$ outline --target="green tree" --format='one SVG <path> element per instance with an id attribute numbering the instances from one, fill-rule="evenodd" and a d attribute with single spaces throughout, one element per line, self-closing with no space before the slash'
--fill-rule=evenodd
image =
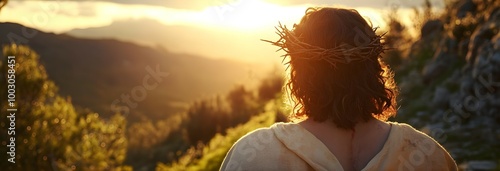
<path id="1" fill-rule="evenodd" d="M 233 122 L 240 123 L 244 123 L 248 121 L 251 117 L 253 115 L 257 113 L 259 107 L 254 96 L 253 92 L 248 90 L 242 85 L 238 85 L 233 89 L 229 92 L 226 98 L 230 106 L 232 118 Z"/>
<path id="2" fill-rule="evenodd" d="M 6 168 L 18 170 L 53 170 L 54 164 L 60 162 L 64 162 L 64 149 L 69 140 L 70 135 L 75 131 L 72 126 L 76 117 L 76 113 L 73 107 L 69 101 L 55 95 L 57 88 L 52 81 L 48 80 L 48 77 L 43 66 L 38 64 L 38 55 L 25 46 L 10 45 L 3 48 L 3 52 L 4 56 L 0 67 L 2 72 L 0 82 L 0 98 L 5 99 L 7 96 L 7 70 L 9 67 L 6 60 L 8 56 L 15 56 L 16 65 L 12 68 L 15 69 L 16 103 L 17 112 L 15 112 L 15 135 L 8 135 L 6 131 L 0 132 L 2 145 L 9 143 L 10 137 L 15 138 L 16 147 L 15 164 L 2 160 L 1 163 L 2 168 Z M 2 130 L 7 130 L 11 124 L 10 120 L 4 117 L 1 121 Z M 0 104 L 2 112 L 7 110 L 7 100 L 1 100 Z M 6 148 L 0 148 L 1 154 L 6 154 Z"/>
<path id="3" fill-rule="evenodd" d="M 69 159 L 68 163 L 64 163 L 63 167 L 78 168 L 78 170 L 110 170 L 120 168 L 126 156 L 127 142 L 125 136 L 125 130 L 126 122 L 124 117 L 120 115 L 115 115 L 107 121 L 100 119 L 98 113 L 89 113 L 91 114 L 84 115 L 78 119 L 77 127 L 79 131 L 73 134 L 72 139 L 76 144 L 72 145 L 66 147 L 65 157 Z"/>
<path id="4" fill-rule="evenodd" d="M 50 80 L 43 66 L 39 64 L 39 56 L 26 46 L 12 44 L 3 48 L 2 62 L 0 64 L 1 73 L 0 78 L 0 106 L 2 113 L 9 108 L 17 108 L 14 121 L 4 116 L 0 121 L 1 130 L 7 130 L 15 123 L 15 135 L 10 135 L 5 131 L 0 132 L 0 140 L 3 146 L 9 143 L 11 137 L 15 138 L 15 164 L 4 159 L 0 160 L 0 168 L 10 170 L 91 170 L 128 169 L 120 166 L 125 157 L 126 141 L 124 134 L 125 124 L 124 117 L 116 116 L 106 122 L 100 119 L 97 114 L 78 115 L 69 98 L 63 98 L 57 94 L 57 86 Z M 7 102 L 7 69 L 15 69 L 15 107 L 10 107 Z M 8 56 L 15 56 L 16 65 L 7 65 Z M 0 153 L 7 154 L 7 148 L 0 148 Z"/>
<path id="5" fill-rule="evenodd" d="M 156 171 L 168 171 L 172 170 L 181 171 L 186 170 L 193 171 L 204 170 L 202 171 L 215 170 L 219 170 L 219 169 L 226 154 L 234 143 L 240 138 L 249 132 L 258 128 L 267 127 L 275 123 L 276 114 L 275 110 L 279 107 L 274 105 L 274 102 L 270 101 L 271 106 L 268 111 L 252 116 L 250 120 L 232 128 L 228 128 L 225 135 L 219 134 L 219 133 L 214 136 L 204 145 L 193 146 L 176 161 L 169 164 L 159 163 L 157 164 Z"/>
<path id="6" fill-rule="evenodd" d="M 134 123 L 128 127 L 127 135 L 128 143 L 127 158 L 124 162 L 134 167 L 143 169 L 149 167 L 153 168 L 158 161 L 167 162 L 176 159 L 175 153 L 180 150 L 184 150 L 190 146 L 186 144 L 186 139 L 183 138 L 180 129 L 180 127 L 185 118 L 185 113 L 177 114 L 168 118 L 157 121 L 148 120 Z"/>
<path id="7" fill-rule="evenodd" d="M 276 74 L 262 80 L 260 85 L 258 88 L 258 98 L 260 102 L 267 102 L 272 99 L 276 98 L 276 96 L 280 94 L 282 90 L 283 84 L 284 86 L 284 81 L 282 76 Z"/>
<path id="8" fill-rule="evenodd" d="M 228 120 L 229 115 L 228 110 L 223 104 L 221 97 L 214 97 L 216 98 L 207 99 L 199 101 L 193 104 L 189 109 L 187 113 L 188 120 L 184 123 L 186 127 L 187 131 L 187 136 L 191 145 L 194 145 L 201 141 L 201 142 L 205 143 L 209 141 L 216 133 L 224 131 L 230 124 Z"/>

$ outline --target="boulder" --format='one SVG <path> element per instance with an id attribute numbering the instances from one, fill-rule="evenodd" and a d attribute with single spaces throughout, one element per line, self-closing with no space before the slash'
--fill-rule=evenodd
<path id="1" fill-rule="evenodd" d="M 431 102 L 431 106 L 434 107 L 445 107 L 445 105 L 447 105 L 449 101 L 449 95 L 450 95 L 449 91 L 445 88 L 441 87 L 437 87 L 434 92 L 433 98 Z"/>
<path id="2" fill-rule="evenodd" d="M 442 22 L 439 20 L 428 20 L 423 26 L 421 30 L 421 36 L 422 38 L 426 37 L 430 35 L 433 35 L 433 33 L 437 33 L 442 32 L 444 27 Z"/>
<path id="3" fill-rule="evenodd" d="M 431 82 L 446 71 L 450 66 L 456 62 L 458 58 L 457 53 L 453 51 L 457 45 L 456 40 L 452 38 L 445 38 L 447 39 L 443 39 L 438 48 L 432 60 L 427 63 L 422 70 L 422 74 L 423 84 L 427 84 Z"/>
<path id="4" fill-rule="evenodd" d="M 466 57 L 466 61 L 469 62 L 473 62 L 478 54 L 478 50 L 485 44 L 491 42 L 491 40 L 498 30 L 497 30 L 500 23 L 492 23 L 490 24 L 486 24 L 476 28 L 476 29 L 471 36 L 470 42 L 469 43 L 468 52 Z"/>
<path id="5" fill-rule="evenodd" d="M 467 169 L 465 170 L 495 170 L 497 167 L 497 163 L 494 161 L 468 161 L 466 165 Z"/>
<path id="6" fill-rule="evenodd" d="M 476 12 L 477 6 L 473 1 L 474 0 L 463 0 L 458 4 L 458 8 L 456 12 L 456 17 L 459 19 L 463 18 L 468 15 L 466 14 L 468 13 L 472 13 Z"/>

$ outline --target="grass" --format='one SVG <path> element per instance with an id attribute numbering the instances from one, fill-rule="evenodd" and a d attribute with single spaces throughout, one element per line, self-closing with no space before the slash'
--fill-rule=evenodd
<path id="1" fill-rule="evenodd" d="M 205 145 L 197 147 L 193 147 L 177 161 L 171 164 L 167 165 L 159 162 L 156 168 L 157 171 L 176 170 L 188 170 L 193 171 L 202 170 L 206 171 L 215 170 L 213 171 L 219 170 L 225 156 L 235 142 L 243 136 L 248 133 L 256 129 L 264 127 L 268 127 L 274 123 L 277 113 L 275 110 L 268 110 L 264 112 L 251 118 L 247 123 L 239 125 L 235 127 L 227 129 L 227 135 L 217 134 Z"/>

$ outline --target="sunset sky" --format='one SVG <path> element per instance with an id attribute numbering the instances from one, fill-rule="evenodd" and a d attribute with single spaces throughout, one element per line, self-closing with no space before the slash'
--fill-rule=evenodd
<path id="1" fill-rule="evenodd" d="M 370 1 L 352 0 L 348 1 L 336 0 L 315 0 L 311 1 L 301 0 L 293 0 L 289 1 L 281 0 L 202 0 L 182 1 L 178 0 L 172 1 L 153 0 L 135 1 L 130 0 L 86 1 L 20 1 L 10 0 L 0 15 L 0 22 L 15 22 L 47 32 L 64 33 L 74 29 L 82 29 L 96 27 L 104 27 L 118 21 L 122 21 L 148 19 L 156 21 L 166 26 L 178 26 L 198 28 L 207 32 L 199 34 L 210 34 L 214 32 L 225 33 L 232 36 L 218 37 L 228 43 L 234 42 L 231 49 L 216 46 L 228 46 L 221 43 L 209 48 L 193 48 L 197 43 L 193 39 L 191 45 L 179 45 L 174 48 L 165 47 L 174 52 L 195 54 L 215 58 L 224 58 L 252 62 L 261 61 L 271 55 L 280 56 L 274 52 L 274 48 L 263 43 L 258 40 L 263 38 L 272 40 L 276 38 L 273 27 L 280 22 L 290 26 L 299 21 L 307 7 L 314 6 L 331 6 L 353 8 L 357 9 L 363 16 L 370 19 L 374 26 L 378 26 L 384 29 L 385 25 L 384 18 L 391 6 L 398 5 L 401 9 L 402 20 L 409 21 L 411 12 L 410 7 L 422 5 L 422 0 L 415 1 L 409 0 L 376 0 Z M 115 38 L 133 41 L 121 36 L 109 36 Z M 142 33 L 156 28 L 143 28 Z M 439 0 L 433 3 L 438 6 L 443 6 Z M 243 54 L 249 46 L 255 46 Z M 183 39 L 183 33 L 178 33 L 182 35 L 176 39 Z M 202 38 L 198 41 L 207 41 Z M 188 37 L 193 35 L 184 35 Z"/>

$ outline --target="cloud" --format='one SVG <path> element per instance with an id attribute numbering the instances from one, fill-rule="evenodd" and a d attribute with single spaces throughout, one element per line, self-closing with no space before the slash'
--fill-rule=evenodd
<path id="1" fill-rule="evenodd" d="M 146 18 L 150 18 L 155 19 L 166 25 L 192 25 L 223 28 L 228 27 L 242 29 L 253 29 L 261 27 L 266 24 L 271 26 L 280 21 L 293 19 L 298 20 L 303 13 L 306 7 L 281 7 L 272 4 L 259 2 L 259 1 L 246 0 L 245 3 L 228 3 L 220 1 L 209 2 L 215 5 L 200 10 L 190 10 L 140 4 L 127 4 L 97 1 L 85 1 L 81 2 L 71 1 L 13 1 L 6 6 L 3 13 L 8 15 L 0 15 L 0 21 L 16 22 L 28 26 L 51 32 L 60 33 L 73 29 L 105 26 L 110 25 L 113 21 L 122 20 Z M 47 7 L 51 7 L 49 11 Z"/>
<path id="2" fill-rule="evenodd" d="M 33 27 L 44 31 L 55 32 L 57 33 L 66 31 L 70 29 L 109 24 L 113 21 L 113 17 L 106 17 L 100 16 L 99 11 L 100 10 L 99 3 L 95 2 L 71 2 L 49 1 L 9 1 L 8 5 L 4 7 L 0 16 L 0 21 L 5 22 L 14 22 L 22 24 L 29 27 Z"/>
<path id="3" fill-rule="evenodd" d="M 134 5 L 144 5 L 159 6 L 171 8 L 191 10 L 201 10 L 207 7 L 221 2 L 226 2 L 230 0 L 189 0 L 185 1 L 181 0 L 61 0 L 63 1 L 59 0 L 58 1 L 63 2 L 110 2 L 119 4 Z M 34 1 L 38 1 L 36 0 L 9 0 L 9 2 L 19 2 Z M 56 1 L 58 0 L 37 0 L 40 1 Z"/>
<path id="4" fill-rule="evenodd" d="M 71 1 L 10 1 L 9 4 L 2 9 L 2 15 L 0 15 L 0 21 L 5 22 L 14 22 L 45 31 L 59 33 L 78 28 L 98 27 L 108 25 L 117 20 L 121 20 L 143 18 L 160 18 L 164 24 L 180 24 L 199 23 L 201 19 L 200 14 L 197 14 L 196 11 L 170 8 L 159 6 L 122 4 L 109 2 L 95 1 L 85 1 L 81 2 Z"/>

